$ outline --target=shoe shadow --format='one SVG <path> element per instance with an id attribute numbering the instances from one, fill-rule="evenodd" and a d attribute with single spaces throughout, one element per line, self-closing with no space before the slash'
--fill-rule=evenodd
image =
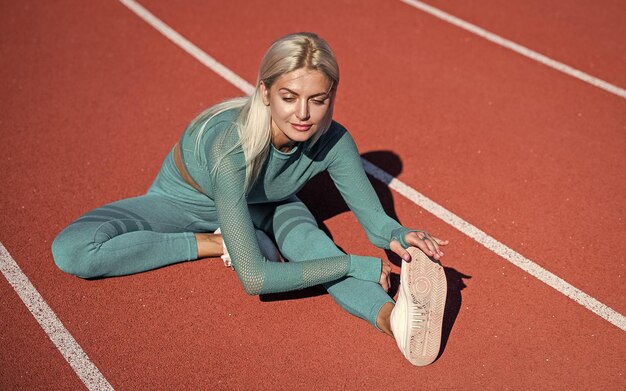
<path id="1" fill-rule="evenodd" d="M 332 235 L 324 222 L 329 219 L 338 215 L 349 211 L 349 209 L 327 173 L 322 173 L 311 180 L 298 194 L 300 198 L 307 206 L 315 217 L 320 228 L 332 239 Z M 472 277 L 452 268 L 443 266 L 447 282 L 447 292 L 442 327 L 442 335 L 439 353 L 435 361 L 439 359 L 444 352 L 462 305 L 462 296 L 461 291 L 467 287 L 464 280 Z M 398 155 L 390 151 L 375 151 L 362 154 L 363 158 L 384 170 L 392 176 L 397 177 L 402 171 L 402 162 Z M 301 290 L 274 294 L 265 294 L 260 296 L 261 301 L 295 300 L 328 294 L 323 287 L 318 285 Z M 396 213 L 392 193 L 387 183 L 383 183 L 368 176 L 373 187 L 376 192 L 385 211 L 390 217 L 401 223 Z M 400 284 L 400 275 L 395 273 L 391 275 L 391 286 L 388 292 L 391 298 L 396 297 Z M 402 260 L 390 250 L 386 250 L 387 259 L 397 266 L 401 266 Z"/>
<path id="2" fill-rule="evenodd" d="M 453 268 L 443 266 L 446 277 L 447 285 L 447 293 L 442 324 L 442 332 L 440 350 L 438 355 L 435 361 L 437 361 L 442 355 L 445 350 L 455 322 L 461 308 L 462 302 L 462 296 L 461 291 L 467 287 L 464 280 L 473 278 L 471 276 L 462 273 Z"/>

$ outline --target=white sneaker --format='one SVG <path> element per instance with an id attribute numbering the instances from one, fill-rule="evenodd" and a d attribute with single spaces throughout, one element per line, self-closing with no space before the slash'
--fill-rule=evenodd
<path id="1" fill-rule="evenodd" d="M 223 254 L 221 257 L 226 267 L 231 267 L 232 269 L 232 264 L 230 256 L 224 242 L 223 243 Z M 218 228 L 214 231 L 214 234 L 220 234 L 221 236 L 221 230 L 222 229 Z"/>
<path id="2" fill-rule="evenodd" d="M 419 249 L 410 246 L 408 250 L 413 260 L 408 263 L 402 260 L 401 275 L 401 283 L 396 304 L 392 311 L 390 320 L 392 332 L 401 351 L 404 355 L 413 365 L 422 366 L 430 364 L 437 358 L 440 347 L 443 317 L 447 290 L 447 284 L 443 267 L 432 261 Z"/>

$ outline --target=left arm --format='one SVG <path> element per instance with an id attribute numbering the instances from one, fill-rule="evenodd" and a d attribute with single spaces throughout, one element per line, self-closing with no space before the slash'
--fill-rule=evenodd
<path id="1" fill-rule="evenodd" d="M 357 218 L 364 229 L 370 241 L 379 248 L 390 249 L 407 261 L 411 260 L 406 248 L 414 245 L 436 259 L 443 255 L 438 246 L 449 243 L 434 237 L 424 231 L 411 229 L 404 227 L 386 214 L 363 168 L 358 150 L 354 141 L 350 135 L 345 129 L 341 128 L 342 133 L 337 143 L 332 147 L 333 151 L 328 156 L 331 160 L 328 167 L 329 174 L 344 199 Z"/>

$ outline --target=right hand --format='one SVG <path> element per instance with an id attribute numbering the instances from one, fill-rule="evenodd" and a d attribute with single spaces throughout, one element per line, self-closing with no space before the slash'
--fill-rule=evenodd
<path id="1" fill-rule="evenodd" d="M 381 274 L 379 282 L 385 292 L 387 292 L 389 289 L 391 285 L 390 280 L 391 269 L 391 265 L 387 262 L 383 260 L 381 260 L 382 263 Z"/>
<path id="2" fill-rule="evenodd" d="M 405 241 L 409 246 L 413 246 L 418 248 L 424 252 L 428 256 L 438 260 L 444 255 L 439 246 L 444 246 L 450 243 L 446 240 L 442 240 L 431 235 L 427 232 L 422 230 L 416 230 L 408 233 L 405 237 Z M 404 248 L 402 246 L 398 240 L 392 240 L 390 244 L 390 249 L 405 261 L 410 263 L 411 257 L 408 251 Z"/>

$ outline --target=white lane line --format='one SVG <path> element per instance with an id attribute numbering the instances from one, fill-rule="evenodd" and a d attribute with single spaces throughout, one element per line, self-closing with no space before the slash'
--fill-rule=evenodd
<path id="1" fill-rule="evenodd" d="M 75 340 L 22 271 L 1 242 L 0 244 L 0 270 L 4 276 L 53 343 L 89 390 L 113 390 L 113 388 Z"/>
<path id="2" fill-rule="evenodd" d="M 216 73 L 247 94 L 251 94 L 254 89 L 249 83 L 207 54 L 177 32 L 167 25 L 138 3 L 132 0 L 119 0 L 122 3 L 150 25 L 172 41 L 201 63 L 212 70 Z"/>
<path id="3" fill-rule="evenodd" d="M 368 173 L 419 206 L 428 211 L 445 222 L 500 256 L 585 307 L 626 332 L 626 317 L 607 306 L 513 250 L 436 203 L 366 160 L 362 158 L 365 169 Z M 183 48 L 191 55 L 200 61 L 209 56 L 178 33 L 172 34 L 173 30 L 140 5 L 132 0 L 119 0 L 125 4 L 133 4 L 132 10 L 145 21 L 156 28 L 177 45 Z M 253 91 L 254 87 L 229 70 L 225 73 L 221 73 L 225 67 L 211 58 L 219 66 L 205 65 L 231 83 L 241 89 L 244 93 L 249 94 Z M 159 29 L 154 25 L 154 21 L 158 21 L 158 26 L 167 26 L 164 30 Z M 149 19 L 143 16 L 149 14 Z M 231 78 L 234 74 L 236 79 Z M 235 79 L 238 84 L 233 83 Z"/>
<path id="4" fill-rule="evenodd" d="M 561 72 L 621 97 L 626 99 L 626 90 L 560 62 L 552 59 L 544 55 L 495 34 L 434 7 L 417 0 L 399 0 L 411 6 L 447 22 L 515 52 Z"/>
<path id="5" fill-rule="evenodd" d="M 384 183 L 397 192 L 445 222 L 490 250 L 541 281 L 623 330 L 626 331 L 626 317 L 609 307 L 517 252 L 497 240 L 478 228 L 443 207 L 373 164 L 363 159 L 364 166 L 367 173 Z"/>

